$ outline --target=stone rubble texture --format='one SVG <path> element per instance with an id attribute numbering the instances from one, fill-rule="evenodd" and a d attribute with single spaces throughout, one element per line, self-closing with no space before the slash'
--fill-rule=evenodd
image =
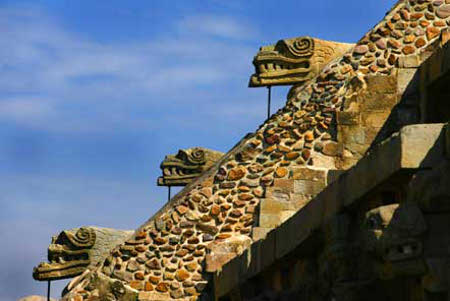
<path id="1" fill-rule="evenodd" d="M 105 296 L 106 300 L 135 300 L 137 295 L 140 300 L 154 300 L 177 299 L 194 300 L 208 292 L 209 277 L 205 270 L 205 258 L 212 246 L 222 244 L 234 238 L 243 236 L 252 237 L 258 221 L 257 210 L 272 187 L 280 187 L 301 194 L 302 189 L 312 189 L 313 193 L 319 192 L 324 183 L 315 187 L 317 181 L 309 180 L 293 186 L 287 181 L 295 168 L 312 169 L 340 169 L 350 167 L 363 153 L 365 149 L 356 149 L 358 136 L 357 128 L 336 126 L 336 119 L 341 118 L 351 126 L 353 120 L 347 104 L 351 104 L 351 98 L 367 84 L 366 79 L 373 75 L 391 76 L 402 60 L 413 55 L 421 56 L 432 48 L 441 31 L 448 27 L 449 5 L 441 0 L 404 0 L 398 2 L 379 24 L 362 37 L 353 49 L 323 68 L 319 75 L 306 83 L 292 88 L 285 106 L 272 116 L 253 134 L 243 139 L 240 144 L 219 161 L 218 166 L 189 185 L 157 214 L 135 232 L 133 237 L 115 248 L 98 269 L 88 274 L 65 296 L 63 300 L 95 300 L 99 296 Z M 345 138 L 354 140 L 342 142 L 356 148 L 351 150 L 356 158 L 345 162 L 341 161 L 350 151 L 337 142 L 343 134 L 347 130 Z M 311 199 L 306 196 L 304 201 Z"/>

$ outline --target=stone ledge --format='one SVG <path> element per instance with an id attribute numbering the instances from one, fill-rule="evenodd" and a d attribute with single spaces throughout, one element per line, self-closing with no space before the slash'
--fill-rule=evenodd
<path id="1" fill-rule="evenodd" d="M 265 269 L 298 247 L 309 237 L 311 233 L 317 230 L 340 210 L 352 204 L 373 188 L 402 172 L 413 173 L 421 169 L 431 168 L 435 163 L 443 157 L 445 148 L 445 134 L 444 124 L 424 124 L 407 126 L 374 148 L 367 156 L 363 158 L 352 168 L 343 174 L 335 181 L 329 185 L 325 189 L 303 208 L 280 226 L 267 234 L 266 238 L 253 243 L 244 253 L 223 266 L 220 275 L 215 275 L 214 282 L 216 297 L 224 296 L 232 289 Z"/>

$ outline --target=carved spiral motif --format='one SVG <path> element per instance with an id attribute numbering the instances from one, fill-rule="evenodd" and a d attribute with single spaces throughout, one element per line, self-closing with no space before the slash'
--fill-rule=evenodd
<path id="1" fill-rule="evenodd" d="M 290 47 L 289 47 L 293 54 L 297 55 L 298 56 L 308 56 L 313 54 L 314 48 L 314 41 L 312 38 L 308 37 L 302 37 L 295 40 Z"/>
<path id="2" fill-rule="evenodd" d="M 82 227 L 74 234 L 76 235 L 71 235 L 69 236 L 72 243 L 76 246 L 81 248 L 92 247 L 95 242 L 96 238 L 96 235 L 93 229 L 88 228 L 84 227 Z"/>
<path id="3" fill-rule="evenodd" d="M 205 154 L 204 150 L 198 148 L 194 148 L 192 152 L 191 151 L 190 159 L 193 163 L 197 163 L 197 164 L 201 163 L 205 161 Z"/>

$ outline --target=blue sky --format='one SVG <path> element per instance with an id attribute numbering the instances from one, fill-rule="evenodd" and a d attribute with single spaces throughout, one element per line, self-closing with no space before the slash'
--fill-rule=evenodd
<path id="1" fill-rule="evenodd" d="M 166 189 L 155 186 L 160 162 L 165 155 L 186 147 L 201 146 L 223 151 L 230 149 L 245 133 L 254 131 L 265 119 L 266 89 L 247 89 L 249 76 L 253 71 L 251 59 L 261 45 L 271 44 L 280 39 L 305 35 L 345 42 L 355 42 L 372 26 L 381 19 L 394 2 L 385 0 L 347 1 L 324 0 L 320 1 L 211 0 L 207 1 L 156 0 L 134 1 L 103 0 L 89 1 L 43 1 L 0 0 L 0 238 L 3 243 L 0 253 L 0 300 L 14 300 L 25 295 L 45 293 L 46 284 L 33 281 L 31 275 L 32 267 L 46 258 L 46 249 L 52 235 L 64 229 L 88 224 L 134 230 L 166 202 Z M 273 88 L 274 109 L 284 104 L 287 88 Z M 53 295 L 57 297 L 65 282 L 53 283 Z"/>

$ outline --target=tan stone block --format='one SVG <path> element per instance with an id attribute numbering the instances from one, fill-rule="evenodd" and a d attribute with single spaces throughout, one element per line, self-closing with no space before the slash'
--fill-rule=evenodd
<path id="1" fill-rule="evenodd" d="M 367 90 L 374 90 L 379 92 L 380 93 L 385 93 L 387 94 L 396 92 L 396 77 L 392 75 L 393 76 L 372 75 L 370 75 L 365 77 L 365 81 L 367 86 Z"/>
<path id="2" fill-rule="evenodd" d="M 326 180 L 319 182 L 320 181 L 300 180 L 296 180 L 294 183 L 294 193 L 304 194 L 311 195 L 315 195 L 321 191 L 326 186 L 325 181 Z"/>
<path id="3" fill-rule="evenodd" d="M 361 111 L 381 111 L 390 110 L 398 103 L 399 99 L 398 95 L 396 93 L 390 94 L 380 94 L 375 91 L 371 91 L 364 94 L 365 98 L 361 105 Z"/>
<path id="4" fill-rule="evenodd" d="M 272 230 L 272 228 L 254 227 L 256 228 L 253 228 L 252 238 L 254 242 L 265 238 L 268 235 L 266 234 Z"/>
<path id="5" fill-rule="evenodd" d="M 290 211 L 283 211 L 280 216 L 281 217 L 281 221 L 283 222 L 287 220 L 294 215 L 297 211 L 293 210 L 288 210 Z"/>
<path id="6" fill-rule="evenodd" d="M 365 144 L 365 132 L 363 128 L 359 126 L 354 126 L 338 125 L 338 141 L 342 143 L 346 148 L 348 143 L 349 144 L 354 143 L 357 144 Z"/>
<path id="7" fill-rule="evenodd" d="M 386 121 L 389 117 L 391 113 L 390 110 L 389 111 L 379 112 L 364 112 L 362 115 L 362 119 L 364 126 L 379 128 L 383 127 Z M 357 142 L 360 143 L 366 143 L 364 138 L 364 142 Z M 365 134 L 364 128 L 362 131 Z"/>
<path id="8" fill-rule="evenodd" d="M 320 170 L 309 168 L 293 168 L 292 171 L 292 179 L 297 180 L 302 180 L 300 179 L 306 180 L 317 181 L 321 181 L 326 178 L 326 175 L 327 171 L 325 170 Z"/>
<path id="9" fill-rule="evenodd" d="M 277 189 L 277 191 L 284 191 L 288 193 L 291 192 L 293 192 L 294 186 L 294 181 L 291 179 L 274 179 L 273 186 L 266 189 L 266 195 L 268 194 L 270 189 Z"/>
<path id="10" fill-rule="evenodd" d="M 269 214 L 279 214 L 282 210 L 286 210 L 287 205 L 289 201 L 290 200 L 283 201 L 279 201 L 271 199 L 262 199 L 260 203 L 260 215 Z"/>
<path id="11" fill-rule="evenodd" d="M 172 299 L 169 295 L 161 293 L 155 292 L 148 292 L 140 291 L 138 297 L 138 301 L 142 301 L 161 300 L 172 300 Z"/>
<path id="12" fill-rule="evenodd" d="M 360 114 L 359 112 L 343 111 L 337 111 L 336 114 L 337 123 L 339 124 L 346 125 L 358 125 L 360 122 Z"/>
<path id="13" fill-rule="evenodd" d="M 281 218 L 279 214 L 261 214 L 259 218 L 259 224 L 261 227 L 268 228 L 274 228 L 281 224 Z"/>
<path id="14" fill-rule="evenodd" d="M 420 56 L 418 55 L 407 55 L 403 56 L 400 56 L 398 61 L 399 67 L 400 68 L 416 68 L 420 66 L 421 62 Z"/>

